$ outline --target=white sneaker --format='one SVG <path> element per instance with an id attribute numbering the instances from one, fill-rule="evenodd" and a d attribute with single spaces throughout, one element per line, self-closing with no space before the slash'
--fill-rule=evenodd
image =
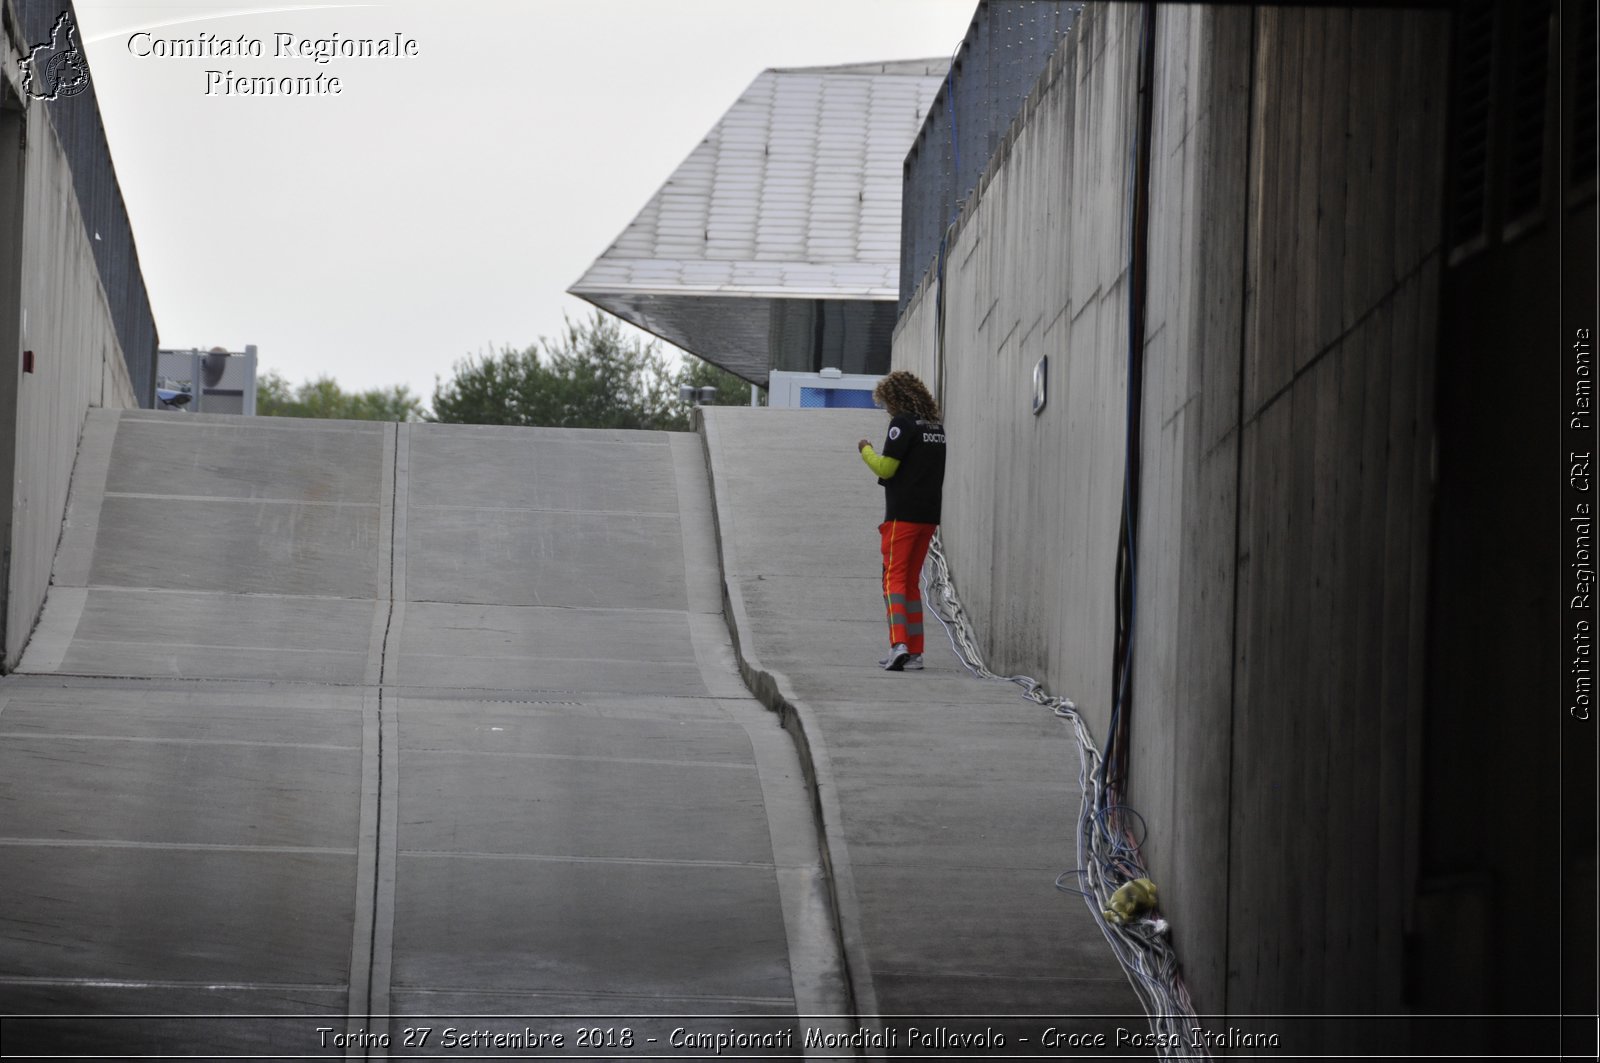
<path id="1" fill-rule="evenodd" d="M 903 670 L 911 656 L 905 644 L 895 644 L 888 656 L 879 661 L 880 666 L 888 671 L 899 671 Z"/>
<path id="2" fill-rule="evenodd" d="M 924 670 L 923 658 L 921 654 L 911 654 L 904 663 L 903 670 Z"/>

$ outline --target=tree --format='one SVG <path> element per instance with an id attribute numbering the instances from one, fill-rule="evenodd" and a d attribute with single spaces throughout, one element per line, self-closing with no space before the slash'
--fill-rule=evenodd
<path id="1" fill-rule="evenodd" d="M 680 371 L 679 382 L 696 387 L 712 386 L 717 388 L 716 398 L 706 405 L 749 405 L 752 385 L 733 374 L 711 363 L 690 355 Z"/>
<path id="2" fill-rule="evenodd" d="M 420 399 L 411 395 L 405 385 L 354 393 L 343 391 L 332 377 L 325 376 L 293 386 L 277 372 L 271 370 L 257 380 L 256 415 L 270 416 L 383 421 L 408 421 L 421 419 L 424 414 Z"/>
<path id="3" fill-rule="evenodd" d="M 739 392 L 737 378 L 697 359 L 674 372 L 657 342 L 626 336 L 618 319 L 597 311 L 576 325 L 568 319 L 564 332 L 555 342 L 545 338 L 522 351 L 508 347 L 497 353 L 457 362 L 452 379 L 435 387 L 432 418 L 441 422 L 587 428 L 682 430 L 689 428 L 689 411 L 677 395 L 680 382 L 719 386 L 719 405 Z M 744 402 L 748 402 L 748 385 L 744 385 Z"/>

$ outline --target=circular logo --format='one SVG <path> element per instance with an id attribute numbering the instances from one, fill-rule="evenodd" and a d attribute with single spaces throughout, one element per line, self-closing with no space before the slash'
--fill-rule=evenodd
<path id="1" fill-rule="evenodd" d="M 75 50 L 54 55 L 48 60 L 44 81 L 51 98 L 75 96 L 87 88 L 89 81 L 87 71 L 81 60 L 81 53 Z"/>
<path id="2" fill-rule="evenodd" d="M 900 434 L 900 429 L 897 427 L 891 427 L 888 434 L 889 440 L 894 440 L 898 438 Z"/>

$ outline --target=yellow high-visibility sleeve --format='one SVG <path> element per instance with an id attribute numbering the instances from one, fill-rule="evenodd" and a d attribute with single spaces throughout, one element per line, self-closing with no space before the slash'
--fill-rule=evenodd
<path id="1" fill-rule="evenodd" d="M 860 451 L 861 457 L 871 470 L 881 479 L 888 479 L 894 476 L 900 465 L 899 459 L 878 455 L 870 444 Z"/>

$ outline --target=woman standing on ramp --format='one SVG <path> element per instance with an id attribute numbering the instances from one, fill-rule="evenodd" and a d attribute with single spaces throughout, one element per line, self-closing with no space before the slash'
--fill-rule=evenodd
<path id="1" fill-rule="evenodd" d="M 931 540 L 940 521 L 946 446 L 945 432 L 937 403 L 917 375 L 901 370 L 885 375 L 873 392 L 874 401 L 892 416 L 881 455 L 864 438 L 858 442 L 858 452 L 885 489 L 886 515 L 880 527 L 883 566 L 883 592 L 888 613 L 890 653 L 878 663 L 888 671 L 922 670 L 924 642 L 919 578 Z"/>

